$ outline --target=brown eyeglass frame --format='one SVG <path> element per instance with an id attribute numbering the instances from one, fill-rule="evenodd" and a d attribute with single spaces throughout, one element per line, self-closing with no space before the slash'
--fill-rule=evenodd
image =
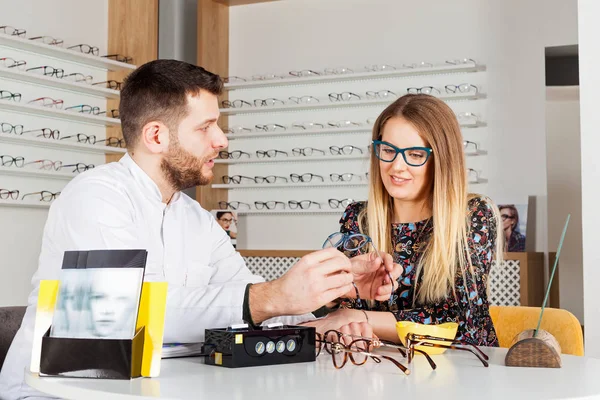
<path id="1" fill-rule="evenodd" d="M 414 347 L 420 346 L 436 348 L 440 348 L 456 350 L 467 351 L 475 355 L 482 363 L 485 367 L 489 367 L 489 362 L 488 364 L 489 357 L 477 346 L 468 342 L 459 340 L 442 338 L 428 335 L 422 335 L 410 333 L 406 336 L 406 346 L 408 349 L 408 363 L 410 363 L 414 357 L 414 351 L 425 353 Z M 433 341 L 439 341 L 449 343 L 448 345 L 430 342 Z"/>
<path id="2" fill-rule="evenodd" d="M 385 355 L 378 354 L 374 354 L 369 351 L 356 350 L 351 347 L 360 348 L 357 344 L 361 342 L 364 343 L 363 348 L 370 350 L 372 347 L 372 341 L 368 339 L 358 339 L 354 340 L 347 345 L 340 342 L 331 342 L 323 340 L 323 336 L 319 333 L 316 333 L 315 346 L 315 354 L 317 357 L 320 353 L 322 348 L 325 347 L 327 353 L 329 353 L 332 357 L 332 361 L 336 369 L 340 369 L 345 366 L 349 357 L 352 364 L 359 366 L 365 364 L 368 358 L 370 358 L 377 363 L 381 363 L 381 358 L 385 359 L 393 363 L 397 367 L 406 375 L 410 375 L 410 370 L 399 362 L 393 358 Z M 338 352 L 343 351 L 344 353 L 343 361 L 339 365 L 336 361 L 335 354 L 336 350 Z M 354 354 L 362 354 L 366 356 L 362 362 L 355 361 Z M 326 338 L 331 333 L 335 333 L 340 339 L 343 334 L 337 331 L 330 330 L 325 333 Z"/>
<path id="3" fill-rule="evenodd" d="M 332 333 L 338 334 L 338 341 L 344 336 L 349 337 L 355 339 L 361 339 L 369 341 L 372 348 L 388 347 L 396 349 L 400 353 L 402 357 L 407 358 L 409 350 L 407 347 L 377 338 L 371 338 L 355 335 L 349 334 L 345 334 L 335 330 L 330 330 L 325 332 L 325 337 L 327 337 Z M 434 371 L 437 367 L 437 366 L 429 354 L 422 350 L 414 348 L 414 351 L 418 352 L 424 356 Z M 326 348 L 326 352 L 330 353 L 330 350 Z M 320 354 L 320 348 L 319 351 Z"/>

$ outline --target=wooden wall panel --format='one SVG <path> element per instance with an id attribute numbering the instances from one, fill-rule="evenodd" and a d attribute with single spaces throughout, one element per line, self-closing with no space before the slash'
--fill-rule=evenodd
<path id="1" fill-rule="evenodd" d="M 197 64 L 212 72 L 216 73 L 223 77 L 227 77 L 229 69 L 229 6 L 212 0 L 198 0 Z M 211 189 L 210 184 L 196 189 L 196 199 L 206 210 L 218 209 L 218 202 L 228 200 L 226 189 Z M 214 166 L 214 182 L 221 183 L 221 177 L 228 174 L 228 168 L 226 164 L 219 164 Z M 227 118 L 223 115 L 219 121 L 221 127 L 227 127 Z M 220 100 L 228 98 L 225 93 Z"/>
<path id="2" fill-rule="evenodd" d="M 133 58 L 133 63 L 138 66 L 158 58 L 158 0 L 109 0 L 108 7 L 108 54 L 122 54 Z M 122 81 L 131 71 L 114 71 L 108 74 L 108 79 Z M 123 137 L 119 127 L 107 128 L 107 136 Z M 118 108 L 118 99 L 107 100 L 107 110 Z M 123 155 L 106 155 L 106 162 L 118 161 Z"/>

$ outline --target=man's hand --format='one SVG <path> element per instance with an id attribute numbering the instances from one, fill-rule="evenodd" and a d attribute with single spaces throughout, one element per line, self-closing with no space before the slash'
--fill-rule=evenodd
<path id="1" fill-rule="evenodd" d="M 249 302 L 253 322 L 258 323 L 275 316 L 286 315 L 298 315 L 311 312 L 349 292 L 353 288 L 352 284 L 353 278 L 350 260 L 343 254 L 333 247 L 305 255 L 300 261 L 290 268 L 285 275 L 276 280 L 251 286 Z"/>
<path id="2" fill-rule="evenodd" d="M 392 292 L 396 290 L 398 286 L 397 280 L 403 271 L 402 267 L 398 264 L 394 264 L 392 256 L 385 253 L 380 253 L 382 257 L 378 257 L 376 253 L 368 253 L 350 259 L 354 281 L 358 289 L 361 299 L 372 299 L 382 301 L 389 300 Z M 353 289 L 344 295 L 344 297 L 352 298 L 356 298 L 356 291 Z M 390 282 L 389 274 L 394 279 Z"/>

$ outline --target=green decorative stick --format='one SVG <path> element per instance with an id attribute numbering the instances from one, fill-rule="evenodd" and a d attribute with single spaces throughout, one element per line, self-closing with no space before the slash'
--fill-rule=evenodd
<path id="1" fill-rule="evenodd" d="M 559 243 L 555 259 L 553 268 L 550 276 L 543 303 L 540 315 L 537 326 L 533 334 L 533 338 L 537 336 L 541 323 L 543 315 L 548 298 L 551 286 L 555 272 L 557 267 L 560 254 L 562 248 L 570 218 L 570 214 L 568 214 L 563 230 Z"/>

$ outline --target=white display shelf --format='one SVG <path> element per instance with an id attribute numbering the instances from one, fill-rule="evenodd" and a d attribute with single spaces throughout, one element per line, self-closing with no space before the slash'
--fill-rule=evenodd
<path id="1" fill-rule="evenodd" d="M 478 156 L 487 155 L 487 151 L 485 150 L 477 150 L 475 151 L 471 151 L 465 152 L 465 156 L 470 157 Z"/>
<path id="2" fill-rule="evenodd" d="M 367 181 L 345 182 L 340 183 L 338 182 L 319 182 L 297 183 L 284 183 L 262 184 L 214 184 L 210 186 L 215 189 L 228 189 L 232 190 L 239 189 L 264 189 L 287 188 L 304 188 L 311 187 L 315 188 L 326 187 L 344 187 L 367 186 Z"/>
<path id="3" fill-rule="evenodd" d="M 354 155 L 309 156 L 295 156 L 266 158 L 228 159 L 216 159 L 214 163 L 223 164 L 246 164 L 269 163 L 302 162 L 327 161 L 365 160 L 368 160 L 370 156 L 363 154 L 358 156 Z"/>
<path id="4" fill-rule="evenodd" d="M 321 209 L 316 208 L 309 210 L 292 210 L 288 209 L 272 210 L 232 210 L 228 209 L 224 210 L 212 210 L 217 212 L 221 211 L 230 212 L 234 212 L 238 215 L 277 215 L 281 214 L 292 215 L 322 214 L 343 214 L 345 208 L 332 209 L 328 207 Z"/>
<path id="5" fill-rule="evenodd" d="M 381 79 L 414 76 L 473 72 L 484 71 L 486 66 L 477 64 L 449 65 L 440 66 L 411 68 L 402 68 L 390 71 L 362 72 L 358 72 L 343 74 L 321 75 L 310 77 L 295 77 L 291 76 L 287 78 L 264 80 L 257 80 L 235 83 L 227 83 L 224 85 L 227 90 L 249 89 L 254 88 L 284 86 L 305 85 L 323 83 L 331 83 L 348 81 L 365 80 Z"/>
<path id="6" fill-rule="evenodd" d="M 88 66 L 112 71 L 123 70 L 133 70 L 137 67 L 131 64 L 120 62 L 106 58 L 89 54 L 85 54 L 78 51 L 50 45 L 27 39 L 0 33 L 0 46 L 9 47 L 38 55 L 42 55 L 65 61 L 76 63 Z"/>
<path id="7" fill-rule="evenodd" d="M 105 88 L 98 86 L 93 86 L 89 84 L 73 82 L 63 79 L 54 78 L 18 70 L 0 67 L 0 78 L 4 78 L 22 82 L 25 82 L 52 88 L 68 91 L 76 93 L 114 99 L 119 98 L 120 92 L 116 90 Z"/>
<path id="8" fill-rule="evenodd" d="M 31 208 L 49 208 L 52 202 L 48 202 L 38 201 L 38 202 L 18 200 L 0 200 L 0 207 L 5 206 L 3 207 L 8 207 Z"/>
<path id="9" fill-rule="evenodd" d="M 60 140 L 31 137 L 20 136 L 12 134 L 4 134 L 0 133 L 0 143 L 5 143 L 55 149 L 68 150 L 99 154 L 124 154 L 126 149 L 107 146 L 84 144 L 66 140 Z"/>
<path id="10" fill-rule="evenodd" d="M 57 171 L 53 171 L 45 170 L 34 169 L 30 166 L 26 166 L 21 168 L 13 167 L 4 167 L 0 166 L 0 175 L 21 176 L 32 177 L 47 178 L 65 180 L 70 180 L 76 176 L 76 174 Z"/>
<path id="11" fill-rule="evenodd" d="M 488 183 L 488 180 L 484 178 L 481 178 L 477 179 L 469 179 L 468 182 L 470 184 L 483 184 Z"/>
<path id="12" fill-rule="evenodd" d="M 220 113 L 224 115 L 233 115 L 282 112 L 312 110 L 318 110 L 339 108 L 362 107 L 388 105 L 397 99 L 355 100 L 357 101 L 340 101 L 332 102 L 327 99 L 322 98 L 320 103 L 312 104 L 286 104 L 279 106 L 251 107 L 229 108 L 221 108 Z M 481 93 L 475 94 L 442 95 L 437 97 L 444 101 L 473 100 L 482 99 L 486 98 L 486 94 Z"/>
<path id="13" fill-rule="evenodd" d="M 119 119 L 114 118 L 102 117 L 90 114 L 83 113 L 58 109 L 47 107 L 39 106 L 7 100 L 0 100 L 0 110 L 5 110 L 25 114 L 34 115 L 58 119 L 91 124 L 109 126 L 118 126 L 121 124 Z"/>
<path id="14" fill-rule="evenodd" d="M 275 137 L 298 136 L 321 135 L 348 134 L 348 133 L 357 134 L 372 133 L 372 126 L 358 126 L 353 128 L 332 128 L 303 130 L 290 130 L 275 132 L 255 132 L 226 134 L 227 140 L 235 140 L 257 138 Z M 485 122 L 475 122 L 473 123 L 467 123 L 459 125 L 463 128 L 475 128 L 488 126 Z"/>

